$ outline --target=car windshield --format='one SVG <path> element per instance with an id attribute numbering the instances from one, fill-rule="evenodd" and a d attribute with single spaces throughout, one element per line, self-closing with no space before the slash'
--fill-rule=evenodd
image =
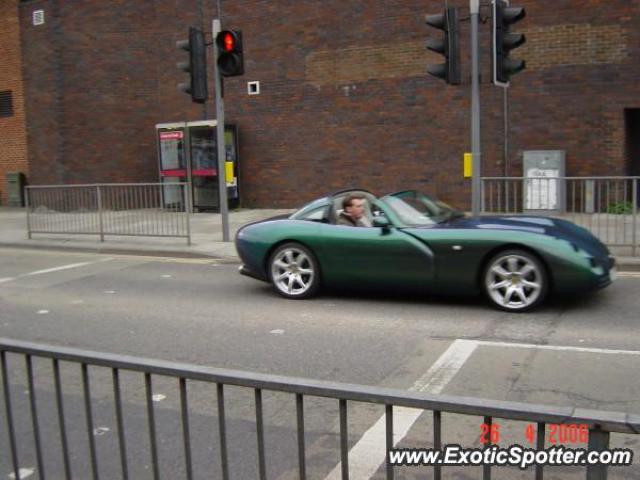
<path id="1" fill-rule="evenodd" d="M 414 226 L 431 225 L 448 221 L 454 218 L 464 217 L 464 213 L 445 203 L 439 200 L 415 191 L 404 191 L 385 197 L 385 203 L 390 207 L 403 223 Z"/>

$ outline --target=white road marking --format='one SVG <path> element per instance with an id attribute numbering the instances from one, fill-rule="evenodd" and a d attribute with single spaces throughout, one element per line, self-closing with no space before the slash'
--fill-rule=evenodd
<path id="1" fill-rule="evenodd" d="M 618 271 L 617 274 L 618 277 L 635 278 L 640 278 L 640 272 L 634 272 L 628 271 L 622 272 Z"/>
<path id="2" fill-rule="evenodd" d="M 409 390 L 440 394 L 476 349 L 478 344 L 476 341 L 459 339 L 454 341 L 421 378 L 419 378 Z M 368 479 L 373 476 L 385 459 L 386 455 L 385 433 L 386 425 L 385 417 L 381 416 L 373 426 L 365 432 L 358 442 L 353 446 L 349 453 L 349 463 L 350 477 L 356 479 Z M 422 413 L 422 410 L 399 407 L 395 407 L 393 415 L 394 429 L 394 445 L 401 441 Z M 324 480 L 339 480 L 341 476 L 341 467 L 340 462 Z"/>
<path id="3" fill-rule="evenodd" d="M 164 274 L 163 276 L 162 274 L 162 278 L 172 278 L 172 275 L 168 274 Z"/>
<path id="4" fill-rule="evenodd" d="M 275 329 L 268 332 L 271 334 L 277 335 L 281 335 L 284 334 L 284 330 L 280 329 Z"/>
<path id="5" fill-rule="evenodd" d="M 19 468 L 18 472 L 19 478 L 19 480 L 25 479 L 29 477 L 34 474 L 35 470 L 34 468 Z M 11 473 L 7 476 L 11 479 L 15 479 L 15 473 Z"/>
<path id="6" fill-rule="evenodd" d="M 474 341 L 479 346 L 488 346 L 514 348 L 523 348 L 547 350 L 581 352 L 585 353 L 606 354 L 638 355 L 640 355 L 640 351 L 632 350 L 623 350 L 607 349 L 583 347 L 551 345 L 529 344 L 502 342 L 486 341 Z"/>
<path id="7" fill-rule="evenodd" d="M 106 290 L 102 293 L 109 294 L 114 294 L 117 293 L 113 290 Z"/>
<path id="8" fill-rule="evenodd" d="M 88 262 L 82 262 L 55 267 L 47 269 L 40 270 L 20 275 L 20 277 L 27 276 L 31 276 L 38 275 L 60 271 L 82 267 L 89 265 L 100 263 L 112 260 L 111 258 L 106 258 Z"/>
<path id="9" fill-rule="evenodd" d="M 39 310 L 35 313 L 42 315 L 50 313 L 49 310 L 41 309 L 43 310 Z"/>
<path id="10" fill-rule="evenodd" d="M 16 277 L 2 278 L 0 280 L 0 284 L 12 281 L 21 278 L 51 273 L 66 270 L 82 267 L 90 265 L 104 262 L 112 260 L 112 258 L 105 258 L 97 260 L 86 262 L 82 262 L 64 265 L 56 267 L 34 271 L 18 275 Z"/>

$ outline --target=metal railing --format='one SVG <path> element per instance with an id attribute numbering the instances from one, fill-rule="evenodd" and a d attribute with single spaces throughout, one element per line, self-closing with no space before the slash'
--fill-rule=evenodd
<path id="1" fill-rule="evenodd" d="M 27 220 L 28 236 L 31 240 L 33 234 L 70 234 L 97 235 L 103 242 L 107 236 L 184 237 L 189 245 L 191 236 L 190 229 L 188 187 L 186 183 L 138 183 L 136 184 L 99 184 L 26 186 Z"/>
<path id="2" fill-rule="evenodd" d="M 116 458 L 120 477 L 126 479 L 131 478 L 127 454 L 130 443 L 126 435 L 133 429 L 123 420 L 123 391 L 121 380 L 121 371 L 136 372 L 144 376 L 144 397 L 152 472 L 155 479 L 160 478 L 157 422 L 154 407 L 153 386 L 159 376 L 178 379 L 181 429 L 169 433 L 181 443 L 184 476 L 189 480 L 194 476 L 187 383 L 215 384 L 220 464 L 220 478 L 229 479 L 229 442 L 226 424 L 225 396 L 229 386 L 253 390 L 258 472 L 260 480 L 267 479 L 263 392 L 281 392 L 295 397 L 295 425 L 297 445 L 297 471 L 300 479 L 307 479 L 305 427 L 305 403 L 308 397 L 320 397 L 336 400 L 339 408 L 339 444 L 342 479 L 349 479 L 348 405 L 356 402 L 385 405 L 385 437 L 387 452 L 394 444 L 394 407 L 405 407 L 432 412 L 433 448 L 442 449 L 442 412 L 478 416 L 488 426 L 496 419 L 536 422 L 537 428 L 537 450 L 545 449 L 545 429 L 548 424 L 581 424 L 589 429 L 588 450 L 601 450 L 609 447 L 610 433 L 640 434 L 640 416 L 609 412 L 479 399 L 312 380 L 222 369 L 31 343 L 0 338 L 0 364 L 6 422 L 1 431 L 8 435 L 11 467 L 19 479 L 20 457 L 18 447 L 26 448 L 24 439 L 17 438 L 13 400 L 19 377 L 11 367 L 19 358 L 24 360 L 33 444 L 39 478 L 44 479 L 47 472 L 43 452 L 46 444 L 49 463 L 55 443 L 59 442 L 66 480 L 72 477 L 68 421 L 63 384 L 69 385 L 72 380 L 61 381 L 62 368 L 80 365 L 80 383 L 75 385 L 84 411 L 91 474 L 74 472 L 77 478 L 99 478 L 98 447 L 95 437 L 94 406 L 95 389 L 106 385 L 89 381 L 101 369 L 112 395 L 118 443 L 112 454 Z M 51 373 L 54 394 L 50 396 L 51 410 L 56 412 L 57 422 L 40 414 L 43 403 L 44 391 L 35 389 L 36 379 L 42 377 Z M 598 480 L 607 478 L 607 468 L 603 466 L 587 466 L 587 479 Z M 41 428 L 43 418 L 49 426 L 56 422 L 58 432 L 56 441 L 50 437 L 43 443 Z M 51 360 L 50 369 L 35 370 L 34 365 Z M 486 464 L 483 468 L 483 479 L 490 479 L 492 467 Z M 441 479 L 442 466 L 433 466 L 434 479 Z M 394 467 L 387 464 L 386 479 L 394 479 Z M 543 479 L 544 467 L 537 465 L 535 479 Z M 207 400 L 204 408 L 214 410 Z M 251 448 L 243 445 L 243 452 Z"/>
<path id="3" fill-rule="evenodd" d="M 608 245 L 612 247 L 629 247 L 633 256 L 637 254 L 640 237 L 640 220 L 638 216 L 640 177 L 482 177 L 481 207 L 483 212 L 489 214 L 512 214 L 545 215 L 564 218 L 586 228 Z"/>

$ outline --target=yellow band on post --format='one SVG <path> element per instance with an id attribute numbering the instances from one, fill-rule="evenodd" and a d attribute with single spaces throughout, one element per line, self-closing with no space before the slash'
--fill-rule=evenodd
<path id="1" fill-rule="evenodd" d="M 472 153 L 464 153 L 464 157 L 463 174 L 464 178 L 471 178 L 472 176 Z"/>
<path id="2" fill-rule="evenodd" d="M 225 178 L 226 182 L 233 182 L 234 178 L 234 166 L 233 162 L 229 161 L 225 161 Z"/>

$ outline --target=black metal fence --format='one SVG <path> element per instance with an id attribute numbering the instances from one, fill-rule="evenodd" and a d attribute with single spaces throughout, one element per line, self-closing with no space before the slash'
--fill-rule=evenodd
<path id="1" fill-rule="evenodd" d="M 180 473 L 188 479 L 194 478 L 194 461 L 187 385 L 196 382 L 214 385 L 217 399 L 217 434 L 215 438 L 219 459 L 219 472 L 208 472 L 208 478 L 230 479 L 228 448 L 230 440 L 226 421 L 227 389 L 234 386 L 253 390 L 254 417 L 257 453 L 257 475 L 262 480 L 267 478 L 263 392 L 281 392 L 295 398 L 295 422 L 297 453 L 297 472 L 300 479 L 307 479 L 307 454 L 305 430 L 305 406 L 311 396 L 337 401 L 339 416 L 339 444 L 342 478 L 349 479 L 348 406 L 355 403 L 378 404 L 385 408 L 387 450 L 394 445 L 394 407 L 406 407 L 431 412 L 434 438 L 429 439 L 435 449 L 442 448 L 442 412 L 478 417 L 488 425 L 498 419 L 534 422 L 537 427 L 537 450 L 545 448 L 545 429 L 548 424 L 580 424 L 589 429 L 588 450 L 600 450 L 609 446 L 610 433 L 640 434 L 640 417 L 626 414 L 439 395 L 367 386 L 354 385 L 229 370 L 37 344 L 0 338 L 0 354 L 5 422 L 0 432 L 8 437 L 9 458 L 15 478 L 20 478 L 21 456 L 27 448 L 35 451 L 35 461 L 39 479 L 47 478 L 48 464 L 56 450 L 62 458 L 64 475 L 55 478 L 101 478 L 94 412 L 96 390 L 109 389 L 117 433 L 117 448 L 112 455 L 118 457 L 118 475 L 124 479 L 132 478 L 128 451 L 134 443 L 129 436 L 144 428 L 148 439 L 152 478 L 179 478 L 167 473 L 160 467 L 154 387 L 158 377 L 177 379 L 179 392 L 179 428 L 172 430 L 172 437 L 180 439 L 184 468 Z M 77 407 L 71 409 L 74 419 L 84 411 L 87 447 L 85 452 L 89 459 L 87 472 L 72 472 L 72 459 L 83 455 L 72 451 L 68 426 L 70 409 L 61 372 L 64 368 L 79 367 Z M 125 421 L 123 410 L 123 395 L 121 372 L 143 376 L 143 402 L 146 409 L 146 425 L 132 426 Z M 28 406 L 33 442 L 26 442 L 16 428 L 16 390 L 22 374 L 16 373 L 16 362 L 23 363 L 28 395 Z M 52 392 L 48 406 L 42 397 L 37 399 L 36 378 L 49 375 Z M 51 438 L 44 443 L 41 430 L 44 423 L 57 431 L 56 438 L 60 448 L 54 449 Z M 598 480 L 607 478 L 607 467 L 586 467 L 588 479 Z M 109 374 L 102 378 L 103 382 L 92 381 L 97 369 Z M 37 370 L 33 367 L 36 361 L 50 363 L 50 368 Z M 386 466 L 386 479 L 394 479 L 395 467 Z M 440 479 L 443 467 L 433 466 L 433 478 Z M 491 478 L 492 467 L 483 466 L 483 479 Z M 535 479 L 543 479 L 543 466 L 536 466 Z M 41 414 L 46 407 L 54 418 Z"/>

